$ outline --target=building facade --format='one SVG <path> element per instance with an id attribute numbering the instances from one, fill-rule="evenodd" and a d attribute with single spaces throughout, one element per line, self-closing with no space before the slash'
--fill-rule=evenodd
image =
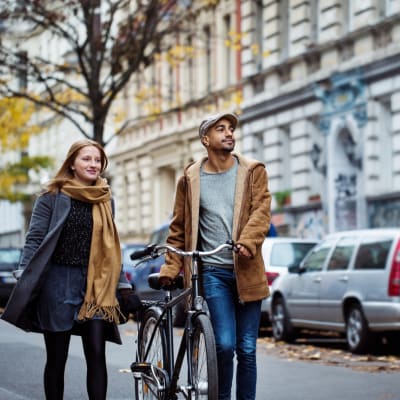
<path id="1" fill-rule="evenodd" d="M 203 153 L 197 138 L 197 127 L 203 115 L 218 110 L 232 109 L 231 96 L 241 97 L 236 111 L 240 113 L 239 150 L 245 155 L 263 160 L 268 169 L 270 189 L 273 195 L 273 220 L 281 234 L 308 237 L 321 237 L 330 232 L 345 229 L 400 225 L 400 132 L 398 127 L 400 86 L 400 1 L 358 0 L 249 0 L 237 1 L 221 0 L 201 13 L 197 22 L 202 28 L 205 51 L 200 56 L 191 58 L 178 69 L 175 82 L 179 82 L 185 94 L 178 112 L 163 113 L 156 120 L 139 124 L 120 137 L 113 158 L 115 175 L 112 183 L 118 200 L 117 218 L 122 236 L 130 240 L 147 234 L 153 227 L 169 218 L 172 208 L 176 180 L 189 160 L 199 158 Z M 238 44 L 229 47 L 228 41 Z"/>
<path id="2" fill-rule="evenodd" d="M 399 47 L 400 21 L 400 1 L 341 1 L 337 0 L 301 1 L 279 1 L 249 2 L 243 17 L 243 30 L 254 34 L 254 26 L 259 28 L 260 47 L 267 50 L 270 55 L 259 62 L 251 56 L 249 47 L 243 53 L 243 79 L 245 83 L 242 108 L 243 154 L 258 156 L 265 161 L 269 173 L 271 193 L 275 194 L 274 211 L 275 222 L 285 233 L 306 236 L 317 236 L 340 230 L 400 225 L 399 133 L 396 121 L 399 117 L 400 61 Z M 290 202 L 285 205 L 278 204 L 279 195 L 290 194 Z"/>
<path id="3" fill-rule="evenodd" d="M 212 1 L 205 5 L 198 2 L 199 6 L 189 23 L 188 36 L 171 43 L 176 51 L 182 50 L 183 56 L 177 61 L 173 63 L 166 53 L 141 76 L 136 79 L 116 105 L 127 112 L 128 117 L 139 121 L 117 138 L 110 155 L 113 193 L 116 199 L 116 220 L 121 237 L 124 241 L 147 240 L 149 233 L 157 226 L 167 221 L 171 217 L 176 182 L 186 165 L 192 160 L 197 159 L 205 154 L 198 137 L 198 126 L 204 116 L 222 110 L 240 112 L 241 96 L 241 51 L 237 48 L 240 42 L 241 8 L 241 1 L 223 0 L 225 1 Z M 150 109 L 143 99 L 144 93 L 155 92 L 161 95 L 156 99 L 150 98 L 151 113 L 157 105 L 163 110 L 157 117 L 145 118 Z M 145 86 L 144 82 L 151 82 L 151 88 Z"/>
<path id="4" fill-rule="evenodd" d="M 207 0 L 194 3 L 198 6 L 189 22 L 188 36 L 171 37 L 171 52 L 162 55 L 139 76 L 135 76 L 114 105 L 114 110 L 135 123 L 118 136 L 107 149 L 110 159 L 109 172 L 116 204 L 116 220 L 122 241 L 144 241 L 156 226 L 168 220 L 171 216 L 176 181 L 189 161 L 198 159 L 205 154 L 198 138 L 197 130 L 203 116 L 219 111 L 238 112 L 241 122 L 237 132 L 237 150 L 250 157 L 258 158 L 266 163 L 273 200 L 272 204 L 273 220 L 281 235 L 320 237 L 336 230 L 400 225 L 400 51 L 400 0 Z M 57 161 L 64 156 L 70 144 L 81 136 L 68 123 L 62 122 L 31 142 L 29 154 L 52 154 Z M 17 44 L 39 53 L 51 50 L 53 55 L 62 57 L 62 47 L 43 36 Z M 7 224 L 8 228 L 0 237 L 23 236 L 14 224 Z M 9 213 L 9 205 L 0 203 L 0 216 Z M 22 212 L 14 207 L 15 216 Z"/>

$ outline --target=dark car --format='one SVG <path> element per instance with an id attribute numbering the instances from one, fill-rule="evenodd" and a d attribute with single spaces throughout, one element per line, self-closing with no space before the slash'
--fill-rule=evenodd
<path id="1" fill-rule="evenodd" d="M 149 299 L 164 299 L 164 292 L 155 290 L 149 287 L 148 280 L 148 276 L 153 273 L 158 273 L 165 260 L 164 256 L 161 256 L 155 259 L 151 259 L 140 262 L 133 268 L 131 278 L 130 276 L 130 281 L 137 295 L 142 299 L 148 300 Z M 155 229 L 150 236 L 149 244 L 161 244 L 165 243 L 168 236 L 169 228 L 169 223 L 164 223 Z M 174 309 L 175 312 L 174 321 L 175 326 L 181 326 L 184 320 L 184 304 L 180 302 Z"/>
<path id="2" fill-rule="evenodd" d="M 159 272 L 161 267 L 164 262 L 165 258 L 161 256 L 155 259 L 152 259 L 141 262 L 139 262 L 132 272 L 131 282 L 141 299 L 149 299 L 158 298 L 161 294 L 148 286 L 148 275 L 150 274 Z M 169 226 L 168 222 L 160 226 L 153 231 L 150 237 L 149 244 L 160 244 L 165 243 L 168 235 Z"/>
<path id="3" fill-rule="evenodd" d="M 0 304 L 4 305 L 7 301 L 16 283 L 16 279 L 13 275 L 13 271 L 17 269 L 19 264 L 22 252 L 22 248 L 12 247 L 5 248 L 0 248 Z"/>
<path id="4" fill-rule="evenodd" d="M 135 273 L 135 267 L 138 262 L 137 260 L 133 261 L 131 260 L 130 255 L 135 251 L 142 250 L 146 245 L 142 243 L 125 243 L 121 244 L 121 249 L 122 267 L 125 274 L 129 282 L 133 281 L 132 280 L 132 277 Z"/>

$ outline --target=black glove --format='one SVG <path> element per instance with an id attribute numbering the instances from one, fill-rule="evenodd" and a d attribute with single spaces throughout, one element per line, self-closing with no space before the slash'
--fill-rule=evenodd
<path id="1" fill-rule="evenodd" d="M 127 320 L 129 318 L 129 314 L 132 313 L 132 314 L 140 310 L 142 305 L 139 297 L 135 294 L 133 290 L 129 288 L 122 288 L 117 290 L 117 297 L 119 304 L 121 312 Z"/>

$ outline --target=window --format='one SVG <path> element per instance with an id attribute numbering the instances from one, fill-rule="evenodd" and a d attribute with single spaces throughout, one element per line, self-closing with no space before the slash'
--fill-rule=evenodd
<path id="1" fill-rule="evenodd" d="M 348 237 L 350 238 L 344 238 L 340 239 L 334 250 L 329 262 L 327 269 L 331 271 L 332 270 L 345 270 L 348 268 L 355 246 L 355 242 L 356 238 Z"/>
<path id="2" fill-rule="evenodd" d="M 28 81 L 28 69 L 27 62 L 28 58 L 27 53 L 26 51 L 22 51 L 17 54 L 18 59 L 17 70 L 17 77 L 19 89 L 27 89 Z"/>
<path id="3" fill-rule="evenodd" d="M 310 9 L 310 27 L 311 25 L 310 34 L 310 41 L 316 43 L 318 42 L 319 36 L 319 22 L 318 18 L 319 14 L 319 1 L 315 0 L 311 0 L 309 5 Z"/>
<path id="4" fill-rule="evenodd" d="M 14 264 L 18 264 L 21 256 L 21 250 L 19 249 L 13 249 L 9 248 L 11 249 L 1 249 L 0 252 L 0 270 L 2 266 L 8 266 Z"/>
<path id="5" fill-rule="evenodd" d="M 196 80 L 195 81 L 194 70 L 194 64 L 193 57 L 187 57 L 187 83 L 186 87 L 188 90 L 188 98 L 190 101 L 194 99 L 194 95 L 195 91 L 194 87 Z M 188 49 L 192 49 L 193 47 L 193 40 L 191 36 L 190 35 L 187 39 L 187 45 Z"/>
<path id="6" fill-rule="evenodd" d="M 173 65 L 174 64 L 168 63 L 168 94 L 169 106 L 171 107 L 175 107 L 174 102 L 176 93 L 175 82 L 175 69 Z"/>
<path id="7" fill-rule="evenodd" d="M 255 25 L 254 38 L 255 49 L 254 60 L 256 67 L 256 71 L 259 72 L 262 70 L 263 64 L 263 56 L 264 48 L 263 44 L 264 36 L 263 25 L 264 27 L 263 20 L 263 4 L 262 0 L 256 0 L 254 6 L 254 21 Z"/>
<path id="8" fill-rule="evenodd" d="M 232 81 L 232 64 L 233 60 L 232 55 L 232 45 L 226 45 L 226 43 L 224 47 L 225 53 L 224 60 L 225 66 L 224 70 L 227 71 L 222 75 L 224 76 L 226 85 L 229 85 Z M 230 41 L 231 24 L 231 20 L 230 15 L 225 15 L 223 19 L 224 21 L 224 38 L 227 43 Z"/>
<path id="9" fill-rule="evenodd" d="M 385 18 L 386 16 L 390 16 L 394 11 L 398 5 L 395 2 L 398 0 L 379 0 L 378 3 L 379 17 L 381 18 Z"/>
<path id="10" fill-rule="evenodd" d="M 355 262 L 354 269 L 385 269 L 387 259 L 392 243 L 392 239 L 384 238 L 382 239 L 365 239 L 359 247 Z"/>
<path id="11" fill-rule="evenodd" d="M 305 260 L 302 266 L 307 272 L 314 272 L 322 270 L 326 259 L 330 251 L 333 246 L 334 242 L 333 240 L 328 240 L 318 245 L 313 249 L 312 249 L 310 253 Z"/>
<path id="12" fill-rule="evenodd" d="M 314 243 L 277 243 L 272 246 L 271 252 L 271 256 L 270 261 L 271 265 L 276 266 L 280 266 L 284 267 L 293 266 L 299 265 L 300 263 L 308 252 L 314 245 Z"/>
<path id="13" fill-rule="evenodd" d="M 211 81 L 212 83 L 211 76 L 212 71 L 211 66 L 211 35 L 210 28 L 211 27 L 207 26 L 204 28 L 205 44 L 205 54 L 206 60 L 205 58 L 206 86 L 206 92 L 210 94 L 211 88 Z"/>
<path id="14" fill-rule="evenodd" d="M 150 241 L 151 244 L 161 244 L 166 242 L 169 232 L 169 225 L 163 225 L 162 227 L 154 231 L 151 236 Z"/>
<path id="15" fill-rule="evenodd" d="M 378 103 L 377 122 L 377 130 L 376 141 L 374 146 L 375 152 L 375 158 L 377 162 L 374 168 L 379 176 L 380 190 L 382 192 L 390 192 L 392 189 L 394 184 L 393 180 L 394 162 L 394 153 L 395 145 L 392 139 L 392 126 L 393 120 L 389 98 L 388 100 L 383 99 Z M 375 192 L 377 189 L 375 186 L 374 188 Z M 387 149 L 393 149 L 390 151 Z"/>
<path id="16" fill-rule="evenodd" d="M 279 12 L 280 46 L 280 60 L 282 61 L 289 57 L 290 51 L 290 31 L 289 27 L 290 15 L 290 8 L 288 0 L 281 0 L 279 3 Z"/>
<path id="17" fill-rule="evenodd" d="M 291 151 L 290 126 L 286 125 L 280 128 L 279 137 L 279 141 L 280 147 L 279 152 L 281 163 L 281 177 L 280 186 L 281 190 L 285 190 L 292 187 L 292 181 L 291 166 L 292 162 L 291 155 Z"/>

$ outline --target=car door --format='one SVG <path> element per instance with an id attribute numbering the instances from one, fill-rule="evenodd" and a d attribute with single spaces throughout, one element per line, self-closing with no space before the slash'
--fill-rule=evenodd
<path id="1" fill-rule="evenodd" d="M 326 268 L 321 275 L 319 299 L 320 315 L 321 323 L 325 326 L 335 326 L 343 325 L 344 321 L 342 309 L 342 300 L 348 288 L 349 278 L 349 268 L 354 255 L 358 240 L 356 236 L 342 237 L 337 241 L 333 250 L 328 258 Z"/>
<path id="2" fill-rule="evenodd" d="M 334 239 L 327 239 L 314 247 L 306 257 L 300 267 L 300 272 L 291 277 L 291 281 L 290 290 L 287 295 L 286 301 L 292 320 L 297 321 L 301 323 L 315 321 L 319 321 L 319 295 L 321 279 L 321 273 L 326 262 L 327 258 L 333 247 L 334 243 Z"/>

